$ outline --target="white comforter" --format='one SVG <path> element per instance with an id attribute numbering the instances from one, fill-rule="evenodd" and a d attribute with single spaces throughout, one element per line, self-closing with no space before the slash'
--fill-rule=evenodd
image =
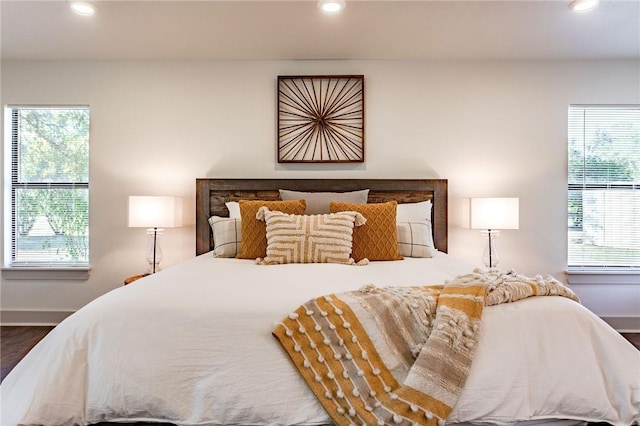
<path id="1" fill-rule="evenodd" d="M 308 299 L 324 294 L 353 290 L 370 283 L 380 286 L 436 284 L 470 270 L 469 266 L 440 253 L 433 259 L 408 259 L 396 262 L 375 262 L 363 267 L 330 264 L 259 266 L 250 261 L 214 258 L 209 253 L 99 297 L 60 324 L 22 360 L 1 385 L 1 426 L 21 424 L 69 425 L 111 421 L 166 421 L 182 425 L 323 424 L 331 422 L 270 333 L 275 322 Z M 577 303 L 561 297 L 540 297 L 485 309 L 477 354 L 466 387 L 448 422 L 487 422 L 507 424 L 519 421 L 560 418 L 608 422 L 620 426 L 640 421 L 640 352 L 595 315 Z"/>

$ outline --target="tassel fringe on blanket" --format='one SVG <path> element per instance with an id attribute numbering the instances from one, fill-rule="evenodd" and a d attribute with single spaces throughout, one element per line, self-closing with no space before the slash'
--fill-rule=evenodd
<path id="1" fill-rule="evenodd" d="M 492 269 L 460 276 L 442 286 L 398 287 L 378 288 L 369 284 L 358 291 L 329 295 L 310 300 L 290 314 L 275 327 L 273 333 L 292 360 L 300 374 L 337 425 L 417 425 L 442 426 L 458 399 L 470 370 L 477 342 L 483 308 L 535 296 L 557 295 L 567 297 L 579 302 L 577 296 L 563 284 L 551 277 L 526 277 L 511 271 L 505 272 Z"/>

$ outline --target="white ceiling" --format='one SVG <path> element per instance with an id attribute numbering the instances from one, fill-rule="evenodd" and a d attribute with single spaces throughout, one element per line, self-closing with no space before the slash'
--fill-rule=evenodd
<path id="1" fill-rule="evenodd" d="M 567 7 L 569 0 L 435 1 L 385 1 L 347 0 L 347 7 L 341 15 L 323 15 L 312 0 L 266 1 L 113 1 L 95 1 L 99 8 L 95 16 L 87 18 L 72 14 L 67 1 L 2 0 L 0 4 L 1 24 L 1 60 L 86 60 L 217 59 L 561 59 L 640 58 L 640 0 L 602 0 L 597 9 L 586 13 L 571 12 Z"/>

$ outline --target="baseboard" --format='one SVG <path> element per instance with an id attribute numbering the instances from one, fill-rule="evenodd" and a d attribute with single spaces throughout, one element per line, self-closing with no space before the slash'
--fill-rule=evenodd
<path id="1" fill-rule="evenodd" d="M 2 310 L 0 313 L 0 325 L 5 326 L 40 326 L 44 325 L 49 326 L 54 326 L 58 324 L 74 312 L 74 311 L 24 310 Z"/>
<path id="2" fill-rule="evenodd" d="M 601 317 L 601 318 L 619 332 L 624 333 L 640 333 L 640 316 L 636 317 Z"/>

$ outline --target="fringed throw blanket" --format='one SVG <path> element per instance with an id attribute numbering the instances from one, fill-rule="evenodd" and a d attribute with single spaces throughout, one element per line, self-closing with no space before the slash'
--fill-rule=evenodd
<path id="1" fill-rule="evenodd" d="M 337 425 L 442 425 L 458 399 L 469 372 L 477 342 L 483 307 L 522 299 L 530 296 L 559 295 L 579 301 L 573 292 L 552 277 L 529 278 L 510 272 L 476 270 L 471 274 L 461 276 L 441 286 L 382 288 L 367 286 L 357 291 L 319 297 L 304 304 L 275 327 L 273 333 L 291 358 L 303 378 Z"/>

